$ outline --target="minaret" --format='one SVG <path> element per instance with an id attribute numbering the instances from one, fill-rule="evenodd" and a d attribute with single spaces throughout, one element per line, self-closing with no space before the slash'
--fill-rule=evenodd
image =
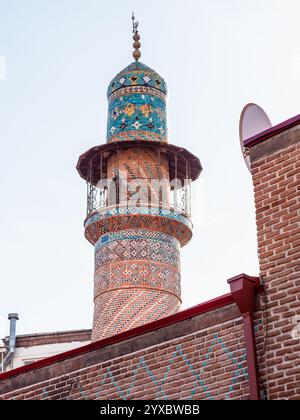
<path id="1" fill-rule="evenodd" d="M 166 117 L 166 84 L 162 77 L 153 70 L 140 62 L 140 36 L 137 29 L 138 25 L 133 16 L 134 61 L 117 75 L 110 83 L 108 89 L 108 103 L 107 144 L 94 147 L 79 157 L 77 168 L 79 175 L 87 181 L 87 217 L 85 221 L 85 237 L 95 246 L 94 313 L 92 341 L 96 341 L 176 313 L 181 305 L 180 248 L 188 243 L 192 236 L 192 225 L 190 217 L 191 184 L 199 175 L 202 169 L 199 159 L 183 148 L 168 144 Z"/>

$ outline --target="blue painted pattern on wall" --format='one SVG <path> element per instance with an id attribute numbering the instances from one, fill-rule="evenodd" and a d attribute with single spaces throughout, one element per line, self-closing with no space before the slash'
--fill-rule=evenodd
<path id="1" fill-rule="evenodd" d="M 226 394 L 224 399 L 231 399 L 231 394 L 238 383 L 248 379 L 246 363 L 246 348 L 241 356 L 231 353 L 223 339 L 216 333 L 212 341 L 211 341 L 206 354 L 202 354 L 199 358 L 199 362 L 191 361 L 180 344 L 176 346 L 176 350 L 170 355 L 169 362 L 165 367 L 164 374 L 156 375 L 143 357 L 140 357 L 136 365 L 132 365 L 132 369 L 130 385 L 123 386 L 123 383 L 119 383 L 114 371 L 109 367 L 107 367 L 105 373 L 100 375 L 99 380 L 99 387 L 93 399 L 106 399 L 106 391 L 104 385 L 110 382 L 115 389 L 118 395 L 118 399 L 128 400 L 134 398 L 134 389 L 139 373 L 148 376 L 156 389 L 155 395 L 155 399 L 162 400 L 169 400 L 168 394 L 173 392 L 171 388 L 166 389 L 164 388 L 169 376 L 174 375 L 173 371 L 175 369 L 176 362 L 181 361 L 183 365 L 187 366 L 193 381 L 193 385 L 190 390 L 190 395 L 187 399 L 193 400 L 199 393 L 205 395 L 204 399 L 210 400 L 214 400 L 217 395 L 217 391 L 211 392 L 208 389 L 206 370 L 209 361 L 215 358 L 215 350 L 221 346 L 220 354 L 225 355 L 234 368 L 231 372 Z M 81 388 L 79 388 L 83 399 L 89 399 Z"/>

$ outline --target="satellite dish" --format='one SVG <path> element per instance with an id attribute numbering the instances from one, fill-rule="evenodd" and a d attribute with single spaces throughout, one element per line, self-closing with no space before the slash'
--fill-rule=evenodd
<path id="1" fill-rule="evenodd" d="M 271 121 L 265 111 L 259 106 L 253 103 L 251 103 L 246 105 L 243 109 L 240 117 L 239 130 L 240 141 L 241 147 L 245 162 L 250 172 L 250 158 L 244 145 L 244 141 L 272 127 Z"/>

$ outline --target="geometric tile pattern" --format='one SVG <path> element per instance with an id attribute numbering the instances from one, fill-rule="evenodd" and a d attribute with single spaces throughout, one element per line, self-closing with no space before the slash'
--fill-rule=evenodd
<path id="1" fill-rule="evenodd" d="M 136 86 L 140 86 L 151 87 L 165 94 L 167 93 L 167 89 L 166 84 L 162 77 L 156 72 L 144 64 L 140 62 L 133 62 L 116 75 L 113 79 L 109 85 L 107 93 L 108 98 L 116 91 L 120 89 L 125 87 Z"/>
<path id="2" fill-rule="evenodd" d="M 115 134 L 110 138 L 109 142 L 113 142 L 132 141 L 146 141 L 157 142 L 161 142 L 163 141 L 160 134 L 153 133 L 149 133 L 144 131 L 138 131 L 128 130 L 128 131 Z"/>
<path id="3" fill-rule="evenodd" d="M 132 85 L 130 86 L 126 86 L 115 91 L 111 94 L 109 98 L 108 97 L 109 101 L 110 102 L 117 98 L 122 97 L 133 94 L 133 93 L 148 94 L 161 99 L 166 102 L 166 94 L 152 87 L 144 85 Z"/>
<path id="4" fill-rule="evenodd" d="M 186 225 L 190 229 L 192 229 L 192 223 L 190 219 L 182 214 L 173 209 L 169 209 L 149 207 L 140 207 L 136 206 L 132 207 L 125 206 L 127 207 L 119 207 L 105 208 L 100 210 L 95 214 L 91 215 L 85 222 L 85 227 L 87 227 L 91 224 L 105 218 L 115 216 L 139 215 L 146 216 L 159 216 L 173 220 L 177 221 Z"/>
<path id="5" fill-rule="evenodd" d="M 192 232 L 191 228 L 176 219 L 172 220 L 170 217 L 166 217 L 150 215 L 149 216 L 136 214 L 124 216 L 120 215 L 110 216 L 105 217 L 94 214 L 86 221 L 85 236 L 93 245 L 98 241 L 100 237 L 109 233 L 114 232 L 141 229 L 157 232 L 159 232 L 174 236 L 178 240 L 179 240 L 182 246 L 186 245 L 190 240 L 192 236 Z"/>
<path id="6" fill-rule="evenodd" d="M 179 241 L 174 237 L 161 232 L 158 232 L 146 230 L 130 230 L 126 231 L 118 232 L 113 232 L 103 236 L 96 242 L 95 247 L 96 250 L 104 244 L 113 241 L 117 240 L 130 239 L 139 239 L 144 238 L 157 240 L 169 243 L 176 247 L 179 247 Z"/>
<path id="7" fill-rule="evenodd" d="M 162 312 L 159 307 L 163 301 L 163 314 L 173 313 L 180 303 L 180 242 L 175 238 L 161 232 L 135 229 L 121 232 L 114 232 L 100 237 L 95 246 L 95 272 L 94 283 L 95 319 L 93 329 L 93 337 L 97 340 L 120 331 L 128 327 L 128 322 L 149 322 L 160 317 Z M 108 312 L 111 327 L 107 328 L 103 322 Z M 123 312 L 123 317 L 121 311 L 125 302 L 130 306 L 130 311 Z M 112 302 L 106 299 L 112 290 L 114 295 L 112 310 Z M 140 292 L 155 293 L 149 295 L 144 293 L 141 297 Z M 97 317 L 101 313 L 101 320 Z M 143 313 L 147 314 L 146 320 Z"/>
<path id="8" fill-rule="evenodd" d="M 94 295 L 95 298 L 109 290 L 114 290 L 124 288 L 133 288 L 137 289 L 141 288 L 165 291 L 174 294 L 179 297 L 181 296 L 180 275 L 180 271 L 172 267 L 163 264 L 138 261 L 127 261 L 120 263 L 112 263 L 101 267 L 95 272 Z"/>
<path id="9" fill-rule="evenodd" d="M 131 239 L 115 240 L 97 247 L 95 251 L 95 268 L 96 270 L 102 266 L 114 262 L 128 260 L 147 260 L 164 263 L 172 266 L 180 270 L 180 255 L 179 246 L 175 247 L 175 246 L 166 242 L 162 242 L 156 239 L 143 238 Z"/>

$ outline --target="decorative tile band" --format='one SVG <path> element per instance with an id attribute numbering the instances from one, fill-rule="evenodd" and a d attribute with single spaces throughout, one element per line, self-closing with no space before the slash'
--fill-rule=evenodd
<path id="1" fill-rule="evenodd" d="M 111 94 L 121 88 L 132 86 L 142 86 L 151 87 L 161 91 L 166 94 L 167 92 L 167 87 L 165 82 L 163 78 L 156 72 L 144 64 L 140 62 L 133 62 L 116 75 L 113 79 L 109 85 L 107 93 L 108 99 Z"/>
<path id="2" fill-rule="evenodd" d="M 192 230 L 186 225 L 177 220 L 161 216 L 147 215 L 136 215 L 117 215 L 104 218 L 100 218 L 100 220 L 95 220 L 86 226 L 85 231 L 85 237 L 94 245 L 103 235 L 107 235 L 109 233 L 130 230 L 143 229 L 155 232 L 165 233 L 173 236 L 180 242 L 181 246 L 185 246 L 190 240 L 192 236 Z"/>
<path id="3" fill-rule="evenodd" d="M 181 293 L 180 278 L 180 272 L 173 267 L 155 262 L 143 261 L 126 261 L 122 262 L 117 262 L 106 265 L 97 270 L 95 274 L 94 293 L 95 300 L 100 295 L 110 290 L 116 290 L 125 288 L 142 289 L 151 289 L 163 291 L 173 294 L 180 298 Z"/>
<path id="4" fill-rule="evenodd" d="M 102 219 L 109 217 L 120 215 L 144 215 L 159 216 L 174 220 L 184 224 L 190 229 L 192 229 L 192 223 L 190 219 L 182 214 L 175 211 L 171 209 L 158 208 L 140 207 L 116 207 L 112 208 L 105 208 L 99 211 L 88 218 L 85 223 L 85 229 L 91 224 Z"/>
<path id="5" fill-rule="evenodd" d="M 164 101 L 166 100 L 166 94 L 162 92 L 154 88 L 153 88 L 146 86 L 127 86 L 129 87 L 121 88 L 116 91 L 109 97 L 109 101 L 111 101 L 115 99 L 126 95 L 130 95 L 136 93 L 143 94 L 147 94 L 158 97 L 159 98 Z"/>
<path id="6" fill-rule="evenodd" d="M 128 239 L 151 239 L 156 240 L 170 244 L 175 247 L 179 247 L 181 245 L 177 239 L 170 235 L 165 234 L 165 233 L 146 230 L 129 230 L 125 231 L 110 233 L 101 237 L 95 244 L 95 249 L 96 251 L 103 245 L 113 241 Z"/>
<path id="7" fill-rule="evenodd" d="M 129 239 L 117 240 L 104 244 L 95 251 L 95 270 L 98 270 L 102 266 L 114 262 L 121 262 L 125 260 L 149 260 L 153 262 L 159 262 L 167 264 L 179 269 L 180 269 L 180 252 L 179 247 L 162 241 L 145 238 L 137 238 L 135 239 Z"/>
<path id="8" fill-rule="evenodd" d="M 147 94 L 135 93 L 133 94 L 116 98 L 109 103 L 107 129 L 107 142 L 113 136 L 119 133 L 130 131 L 145 131 L 159 135 L 164 139 L 167 137 L 166 112 L 166 106 L 165 101 L 160 98 Z"/>
<path id="9" fill-rule="evenodd" d="M 166 143 L 168 142 L 166 136 L 162 136 L 159 134 L 143 131 L 137 130 L 139 131 L 131 131 L 121 132 L 117 134 L 112 136 L 108 141 L 108 143 L 127 141 L 141 141 L 150 142 L 148 141 L 155 142 Z"/>

